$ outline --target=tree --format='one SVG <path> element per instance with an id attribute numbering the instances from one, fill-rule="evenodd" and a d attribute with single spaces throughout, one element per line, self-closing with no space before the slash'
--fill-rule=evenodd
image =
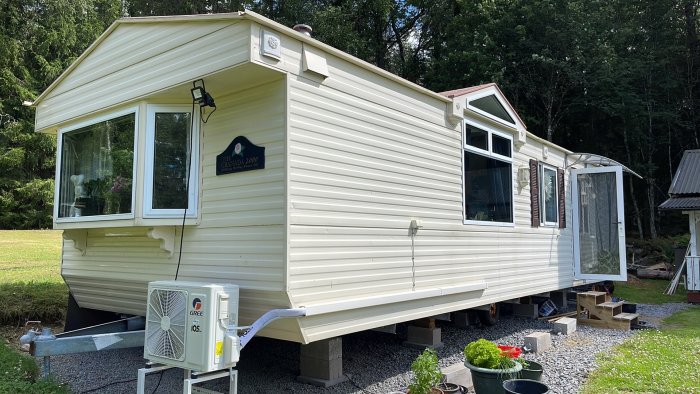
<path id="1" fill-rule="evenodd" d="M 42 91 L 89 45 L 101 34 L 112 21 L 121 15 L 121 2 L 108 0 L 81 0 L 77 1 L 59 0 L 14 0 L 0 3 L 0 111 L 0 228 L 45 228 L 51 226 L 55 145 L 55 137 L 33 133 L 33 111 L 22 105 L 22 101 L 31 101 Z"/>

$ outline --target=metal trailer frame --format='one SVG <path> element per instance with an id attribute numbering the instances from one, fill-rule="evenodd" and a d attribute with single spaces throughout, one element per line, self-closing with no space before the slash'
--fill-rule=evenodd
<path id="1" fill-rule="evenodd" d="M 53 335 L 50 328 L 43 328 L 41 332 L 34 330 L 30 330 L 20 338 L 21 344 L 30 344 L 30 354 L 36 357 L 43 357 L 42 376 L 46 378 L 50 375 L 50 356 L 57 355 L 81 353 L 144 346 L 145 338 L 145 317 L 137 316 L 59 334 Z M 229 394 L 237 394 L 238 372 L 232 367 L 222 370 L 202 373 L 185 369 L 185 375 L 183 393 L 215 394 L 215 391 L 193 386 L 197 383 L 229 376 Z M 259 318 L 249 327 L 245 327 L 246 331 L 238 337 L 240 341 L 234 350 L 238 355 L 243 348 L 259 331 L 276 319 L 306 316 L 306 308 L 292 308 L 290 309 L 274 309 L 267 312 Z M 138 369 L 137 394 L 143 394 L 145 386 L 145 378 L 147 374 L 178 367 L 151 363 L 146 368 Z M 232 326 L 228 328 L 234 332 L 245 328 Z M 120 329 L 124 331 L 114 333 Z"/>

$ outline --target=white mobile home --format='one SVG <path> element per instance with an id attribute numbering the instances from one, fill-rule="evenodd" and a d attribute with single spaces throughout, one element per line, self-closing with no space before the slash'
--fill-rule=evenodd
<path id="1" fill-rule="evenodd" d="M 36 100 L 36 131 L 56 134 L 58 139 L 54 227 L 64 230 L 62 273 L 80 307 L 144 316 L 149 281 L 172 279 L 240 285 L 240 320 L 244 325 L 273 308 L 306 307 L 306 317 L 277 321 L 263 331 L 262 335 L 304 343 L 575 285 L 582 279 L 625 278 L 624 231 L 620 166 L 580 168 L 600 161 L 570 152 L 530 134 L 498 87 L 492 84 L 437 94 L 251 12 L 230 14 L 123 19 L 116 22 Z M 601 273 L 600 255 L 609 256 Z"/>

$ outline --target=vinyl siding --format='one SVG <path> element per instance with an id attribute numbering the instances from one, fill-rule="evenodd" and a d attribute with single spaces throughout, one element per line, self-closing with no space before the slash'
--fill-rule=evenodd
<path id="1" fill-rule="evenodd" d="M 379 326 L 567 287 L 573 283 L 573 264 L 571 230 L 548 227 L 531 228 L 529 186 L 517 187 L 517 170 L 532 158 L 542 161 L 542 144 L 532 139 L 513 153 L 514 226 L 463 225 L 462 192 L 462 138 L 460 128 L 446 121 L 444 103 L 425 97 L 418 100 L 401 92 L 402 87 L 383 81 L 374 85 L 372 78 L 362 78 L 351 65 L 338 70 L 329 57 L 330 77 L 320 83 L 310 83 L 307 73 L 291 78 L 289 105 L 289 173 L 290 225 L 289 292 L 295 304 L 305 306 L 366 296 L 405 293 L 415 290 L 487 282 L 486 290 L 357 309 L 305 318 L 301 322 L 306 340 L 312 341 Z M 547 163 L 562 168 L 564 161 L 563 152 L 550 147 Z M 422 226 L 414 240 L 414 266 L 409 226 L 412 219 L 419 219 Z M 567 180 L 567 210 L 571 206 Z M 501 127 L 496 127 L 502 131 L 516 133 Z"/>
<path id="2" fill-rule="evenodd" d="M 447 99 L 439 100 L 428 96 L 424 93 L 416 90 L 416 86 L 411 87 L 391 81 L 376 72 L 341 59 L 307 43 L 302 43 L 294 37 L 279 35 L 280 39 L 282 58 L 279 60 L 261 55 L 260 50 L 260 35 L 265 28 L 261 27 L 257 28 L 254 23 L 252 31 L 253 40 L 250 61 L 283 71 L 291 76 L 298 76 L 303 75 L 304 80 L 298 80 L 312 88 L 320 85 L 346 94 L 345 98 L 352 102 L 361 102 L 375 105 L 380 114 L 392 118 L 401 114 L 406 114 L 423 119 L 436 124 L 444 124 Z M 325 79 L 315 73 L 302 71 L 303 59 L 302 55 L 305 48 L 325 58 L 331 75 Z"/>
<path id="3" fill-rule="evenodd" d="M 285 292 L 285 256 L 286 250 L 284 173 L 285 163 L 284 105 L 285 99 L 285 83 L 282 78 L 253 88 L 216 98 L 218 110 L 202 128 L 201 219 L 201 225 L 186 227 L 183 241 L 182 258 L 178 279 L 195 281 L 236 284 L 241 287 L 240 312 L 241 324 L 249 324 L 268 310 L 288 306 L 289 300 Z M 173 279 L 177 268 L 180 233 L 177 225 L 175 251 L 172 256 L 159 248 L 159 241 L 147 237 L 147 226 L 121 230 L 130 236 L 104 236 L 116 232 L 112 229 L 89 229 L 86 253 L 82 256 L 69 239 L 64 242 L 62 272 L 80 306 L 140 315 L 145 314 L 147 285 L 149 281 Z M 215 159 L 237 135 L 245 135 L 253 144 L 266 147 L 266 169 L 215 176 Z M 280 338 L 300 341 L 296 320 L 273 325 L 262 334 Z M 260 116 L 260 108 L 266 108 L 266 116 Z"/>
<path id="4" fill-rule="evenodd" d="M 185 23 L 181 22 L 125 24 L 119 26 L 108 36 L 63 80 L 39 103 L 36 112 L 36 130 L 41 131 L 74 118 L 137 99 L 171 87 L 248 61 L 250 48 L 250 22 L 223 22 Z"/>

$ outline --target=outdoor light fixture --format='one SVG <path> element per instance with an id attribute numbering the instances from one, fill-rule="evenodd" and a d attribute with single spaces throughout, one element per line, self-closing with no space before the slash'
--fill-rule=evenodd
<path id="1" fill-rule="evenodd" d="M 194 102 L 197 103 L 202 107 L 208 106 L 210 107 L 217 108 L 212 97 L 205 89 L 204 81 L 201 79 L 193 82 L 193 87 L 191 90 L 192 97 Z"/>
<path id="2" fill-rule="evenodd" d="M 529 168 L 525 166 L 521 166 L 518 170 L 517 175 L 517 181 L 519 188 L 523 188 L 529 184 L 530 177 Z"/>

